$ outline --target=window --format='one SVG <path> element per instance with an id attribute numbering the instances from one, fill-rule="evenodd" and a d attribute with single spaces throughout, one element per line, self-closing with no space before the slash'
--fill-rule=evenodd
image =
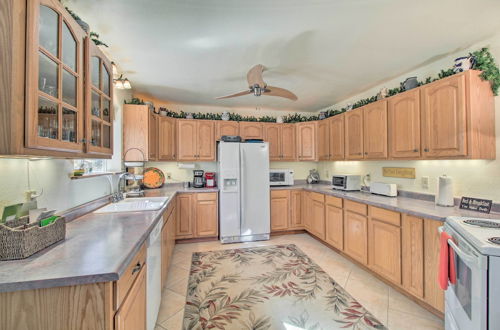
<path id="1" fill-rule="evenodd" d="M 98 173 L 103 173 L 107 171 L 107 161 L 104 159 L 81 159 L 79 160 L 74 160 L 74 169 L 76 170 L 80 169 L 84 169 L 84 175 L 86 175 Z"/>

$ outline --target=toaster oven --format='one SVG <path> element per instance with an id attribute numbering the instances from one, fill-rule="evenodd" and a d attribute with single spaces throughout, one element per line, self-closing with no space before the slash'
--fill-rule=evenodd
<path id="1" fill-rule="evenodd" d="M 337 189 L 347 191 L 360 191 L 361 189 L 361 176 L 359 175 L 333 175 L 332 180 L 332 184 L 334 189 Z"/>

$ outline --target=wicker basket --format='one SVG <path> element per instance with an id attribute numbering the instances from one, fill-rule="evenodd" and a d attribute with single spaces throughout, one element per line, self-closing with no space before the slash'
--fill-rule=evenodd
<path id="1" fill-rule="evenodd" d="M 5 224 L 0 224 L 0 261 L 9 260 L 24 259 L 59 241 L 65 239 L 66 229 L 66 223 L 64 217 L 59 217 L 52 223 L 41 228 L 38 222 L 28 224 L 28 217 L 24 217 L 17 220 L 9 222 Z M 26 223 L 28 228 L 23 228 Z"/>

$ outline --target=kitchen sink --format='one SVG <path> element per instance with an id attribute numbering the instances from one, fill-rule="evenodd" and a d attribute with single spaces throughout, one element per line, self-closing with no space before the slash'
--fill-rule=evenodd
<path id="1" fill-rule="evenodd" d="M 142 197 L 140 198 L 128 198 L 118 202 L 109 204 L 95 211 L 94 213 L 114 213 L 125 212 L 148 211 L 152 211 L 161 209 L 166 203 L 169 197 Z"/>

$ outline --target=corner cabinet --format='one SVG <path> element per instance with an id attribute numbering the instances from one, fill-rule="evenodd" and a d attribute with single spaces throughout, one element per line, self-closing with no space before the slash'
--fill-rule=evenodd
<path id="1" fill-rule="evenodd" d="M 58 0 L 44 0 L 22 1 L 6 0 L 6 5 L 1 7 L 2 35 L 0 54 L 2 69 L 0 73 L 0 127 L 3 132 L 0 136 L 0 154 L 5 155 L 62 157 L 67 158 L 110 158 L 113 146 L 113 94 L 113 82 L 110 62 L 71 16 Z"/>

